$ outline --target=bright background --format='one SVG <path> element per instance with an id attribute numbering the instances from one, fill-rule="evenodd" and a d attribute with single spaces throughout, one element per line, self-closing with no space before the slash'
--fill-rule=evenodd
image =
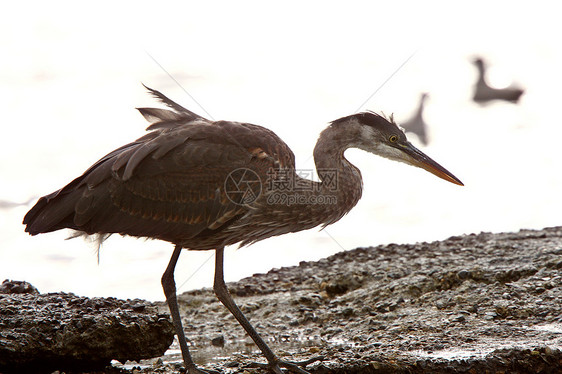
<path id="1" fill-rule="evenodd" d="M 106 153 L 142 135 L 147 124 L 134 108 L 156 104 L 143 88 L 141 82 L 161 91 L 188 108 L 211 118 L 252 122 L 272 129 L 293 148 L 299 169 L 312 169 L 312 150 L 319 132 L 332 120 L 365 109 L 393 113 L 398 121 L 409 119 L 417 106 L 420 92 L 430 92 L 424 117 L 430 126 L 430 145 L 423 150 L 465 182 L 464 188 L 437 179 L 431 174 L 351 149 L 345 156 L 360 168 L 364 177 L 364 197 L 349 215 L 323 231 L 313 230 L 270 239 L 243 249 L 227 249 L 225 277 L 229 281 L 306 260 L 315 260 L 359 246 L 437 240 L 453 235 L 483 231 L 505 231 L 561 225 L 562 200 L 560 91 L 562 87 L 559 13 L 550 2 L 517 3 L 476 0 L 465 6 L 448 2 L 350 2 L 338 7 L 324 2 L 284 2 L 279 6 L 258 2 L 170 2 L 146 3 L 97 2 L 90 8 L 74 2 L 14 2 L 3 6 L 3 20 L 0 24 L 0 102 L 2 106 L 0 161 L 0 279 L 28 280 L 42 291 L 66 291 L 82 295 L 163 300 L 160 279 L 173 247 L 167 243 L 114 236 L 103 244 L 99 266 L 94 246 L 79 239 L 65 240 L 69 231 L 31 237 L 23 232 L 22 218 L 38 197 L 63 187 Z M 480 107 L 469 100 L 477 72 L 469 61 L 479 54 L 491 64 L 490 81 L 496 85 L 519 84 L 527 90 L 518 105 L 500 102 Z M 212 286 L 213 268 L 212 252 L 185 252 L 175 272 L 180 291 Z M 10 206 L 34 198 L 28 205 Z"/>

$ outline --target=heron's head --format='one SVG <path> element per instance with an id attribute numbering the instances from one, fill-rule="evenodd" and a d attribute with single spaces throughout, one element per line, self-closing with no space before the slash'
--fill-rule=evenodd
<path id="1" fill-rule="evenodd" d="M 411 144 L 407 139 L 404 133 L 393 120 L 391 116 L 390 120 L 382 116 L 372 112 L 363 112 L 356 114 L 341 118 L 332 122 L 332 126 L 337 127 L 341 126 L 342 131 L 353 136 L 349 141 L 348 146 L 361 149 L 385 158 L 405 163 L 414 166 L 422 168 L 439 177 L 445 180 L 458 185 L 463 185 L 463 183 L 451 173 Z"/>

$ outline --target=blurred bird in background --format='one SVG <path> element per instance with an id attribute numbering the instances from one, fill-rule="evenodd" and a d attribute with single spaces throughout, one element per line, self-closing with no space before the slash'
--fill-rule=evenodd
<path id="1" fill-rule="evenodd" d="M 413 117 L 406 121 L 401 123 L 402 128 L 407 132 L 415 134 L 423 145 L 426 146 L 428 145 L 428 138 L 427 134 L 428 126 L 424 120 L 423 115 L 424 107 L 426 100 L 429 96 L 427 93 L 422 93 L 420 96 L 419 106 Z"/>
<path id="2" fill-rule="evenodd" d="M 500 100 L 517 103 L 524 92 L 524 90 L 518 87 L 514 86 L 503 88 L 496 88 L 492 87 L 487 83 L 486 72 L 486 64 L 483 59 L 478 57 L 473 60 L 473 63 L 478 70 L 478 78 L 474 86 L 473 101 L 482 104 L 495 100 Z"/>

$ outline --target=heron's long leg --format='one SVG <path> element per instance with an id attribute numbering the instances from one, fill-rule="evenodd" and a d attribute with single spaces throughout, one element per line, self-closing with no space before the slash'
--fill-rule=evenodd
<path id="1" fill-rule="evenodd" d="M 217 297 L 232 314 L 260 349 L 270 364 L 275 364 L 280 361 L 253 327 L 233 300 L 224 281 L 223 268 L 224 248 L 216 248 L 216 262 L 214 282 L 214 291 Z M 274 368 L 274 372 L 282 373 L 278 366 L 276 371 Z"/>
<path id="2" fill-rule="evenodd" d="M 223 269 L 224 247 L 216 249 L 216 262 L 214 282 L 214 290 L 217 297 L 233 315 L 260 349 L 266 358 L 269 364 L 269 368 L 276 374 L 282 374 L 280 367 L 281 366 L 285 367 L 294 372 L 307 374 L 307 372 L 299 368 L 298 365 L 291 363 L 280 361 L 250 323 L 236 304 L 230 294 L 224 281 Z"/>
<path id="3" fill-rule="evenodd" d="M 196 373 L 206 373 L 197 368 L 190 354 L 181 321 L 180 317 L 179 308 L 177 302 L 176 289 L 174 277 L 174 272 L 176 264 L 182 249 L 182 246 L 176 245 L 169 263 L 163 275 L 161 280 L 167 303 L 172 317 L 172 321 L 177 335 L 181 350 L 184 363 L 189 374 Z"/>

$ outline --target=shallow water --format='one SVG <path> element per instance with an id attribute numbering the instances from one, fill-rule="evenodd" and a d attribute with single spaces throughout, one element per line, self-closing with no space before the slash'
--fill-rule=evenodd
<path id="1" fill-rule="evenodd" d="M 199 366 L 203 366 L 211 364 L 224 364 L 225 360 L 236 361 L 235 357 L 242 356 L 246 356 L 254 354 L 260 354 L 259 348 L 248 338 L 243 340 L 233 341 L 228 341 L 224 347 L 209 345 L 202 347 L 190 347 L 190 352 L 195 363 Z M 112 366 L 130 370 L 136 367 L 149 368 L 159 364 L 183 365 L 183 360 L 176 337 L 171 346 L 162 357 L 138 362 L 132 362 L 120 363 L 117 361 L 112 362 Z M 320 339 L 303 338 L 302 339 L 280 340 L 267 342 L 271 348 L 280 353 L 287 351 L 297 352 L 320 346 L 327 343 Z M 330 345 L 337 346 L 345 344 L 352 345 L 352 343 L 330 341 Z M 265 362 L 265 358 L 261 360 Z"/>

